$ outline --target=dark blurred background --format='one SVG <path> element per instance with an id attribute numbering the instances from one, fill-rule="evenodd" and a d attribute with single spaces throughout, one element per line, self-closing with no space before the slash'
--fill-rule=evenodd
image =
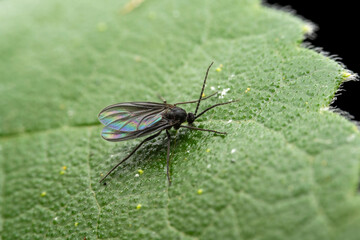
<path id="1" fill-rule="evenodd" d="M 358 33 L 360 20 L 358 16 L 360 10 L 357 1 L 350 0 L 334 1 L 314 1 L 304 0 L 300 1 L 294 0 L 266 0 L 269 5 L 276 5 L 280 7 L 289 7 L 296 12 L 296 14 L 301 16 L 317 25 L 318 29 L 315 33 L 315 38 L 306 40 L 306 42 L 310 42 L 313 46 L 320 47 L 325 51 L 340 58 L 342 63 L 352 72 L 360 74 L 359 41 Z M 332 106 L 348 113 L 353 116 L 355 121 L 360 121 L 360 81 L 350 81 L 342 84 L 342 88 Z"/>

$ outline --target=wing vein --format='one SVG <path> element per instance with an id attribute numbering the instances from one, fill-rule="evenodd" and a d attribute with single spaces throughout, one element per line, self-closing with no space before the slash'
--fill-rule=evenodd
<path id="1" fill-rule="evenodd" d="M 158 103 L 146 102 L 131 102 L 127 103 L 121 103 L 112 105 L 105 108 L 98 114 L 99 121 L 105 125 L 102 132 L 102 137 L 107 140 L 112 141 L 122 141 L 140 137 L 162 130 L 170 125 L 170 122 L 164 118 L 162 113 L 171 107 L 171 105 Z"/>

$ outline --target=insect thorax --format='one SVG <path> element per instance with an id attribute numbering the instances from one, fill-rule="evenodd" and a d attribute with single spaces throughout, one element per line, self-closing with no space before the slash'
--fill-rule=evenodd
<path id="1" fill-rule="evenodd" d="M 186 121 L 187 115 L 186 111 L 184 109 L 177 107 L 173 107 L 175 108 L 170 108 L 164 115 L 165 118 L 172 121 L 173 122 L 179 122 L 179 123 L 173 126 L 175 129 L 178 129 L 182 123 Z"/>

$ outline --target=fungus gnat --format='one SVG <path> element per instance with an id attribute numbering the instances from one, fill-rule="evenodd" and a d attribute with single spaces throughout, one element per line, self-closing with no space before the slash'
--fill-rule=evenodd
<path id="1" fill-rule="evenodd" d="M 170 163 L 170 145 L 171 137 L 169 131 L 173 126 L 174 129 L 185 128 L 194 130 L 211 132 L 219 134 L 226 134 L 226 132 L 220 132 L 213 130 L 197 128 L 191 125 L 194 121 L 206 112 L 215 107 L 238 101 L 237 100 L 220 103 L 214 105 L 197 114 L 201 100 L 205 100 L 217 94 L 218 92 L 213 93 L 207 97 L 202 98 L 208 74 L 213 63 L 211 63 L 206 72 L 200 96 L 198 100 L 168 104 L 165 99 L 163 103 L 147 102 L 129 102 L 119 103 L 106 107 L 99 113 L 98 118 L 101 123 L 105 125 L 102 131 L 102 136 L 105 140 L 115 142 L 128 140 L 142 137 L 153 134 L 145 139 L 137 146 L 123 159 L 108 172 L 100 181 L 100 183 L 111 173 L 134 154 L 144 143 L 153 139 L 160 135 L 161 132 L 165 130 L 167 135 L 167 175 L 169 186 L 171 183 L 169 167 Z M 190 104 L 193 103 L 197 103 L 197 105 L 194 113 L 188 113 L 183 109 L 177 106 L 183 104 Z M 181 125 L 186 122 L 190 125 Z"/>

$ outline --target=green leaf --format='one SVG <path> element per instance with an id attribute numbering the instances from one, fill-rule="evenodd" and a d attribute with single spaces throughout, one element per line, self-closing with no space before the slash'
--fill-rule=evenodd
<path id="1" fill-rule="evenodd" d="M 359 181 L 360 137 L 357 126 L 327 108 L 340 84 L 348 77 L 345 69 L 333 60 L 301 45 L 305 32 L 312 26 L 287 12 L 261 6 L 260 1 L 251 0 L 233 1 L 171 1 L 167 0 L 137 1 L 74 1 L 64 0 L 42 1 L 0 1 L 0 111 L 0 239 L 125 239 L 357 239 L 360 234 L 360 201 L 357 186 Z M 210 95 L 212 87 L 218 90 L 230 89 L 224 98 L 213 98 L 202 102 L 201 109 L 220 102 L 238 98 L 242 101 L 211 110 L 197 122 L 196 126 L 230 133 L 224 137 L 209 133 L 186 130 L 172 131 L 171 176 L 174 183 L 169 188 L 166 177 L 166 136 L 147 143 L 131 159 L 108 178 L 106 187 L 98 183 L 102 175 L 130 152 L 141 140 L 118 143 L 105 142 L 100 136 L 101 127 L 96 118 L 100 109 L 112 103 L 127 101 L 158 101 L 157 95 L 164 96 L 170 103 L 197 99 L 206 69 L 211 61 L 216 61 L 210 73 L 205 94 Z M 195 106 L 187 104 L 186 111 L 193 111 Z"/>

